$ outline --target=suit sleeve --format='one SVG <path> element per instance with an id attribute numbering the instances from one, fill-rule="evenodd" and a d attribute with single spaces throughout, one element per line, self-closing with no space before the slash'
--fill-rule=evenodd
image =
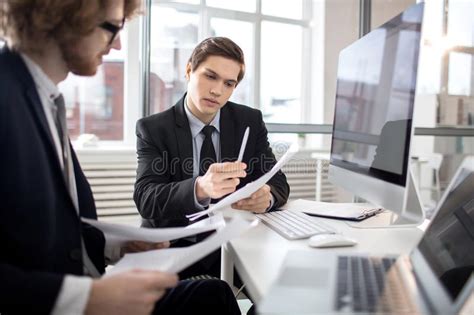
<path id="1" fill-rule="evenodd" d="M 63 279 L 63 275 L 44 272 L 34 272 L 30 271 L 26 272 L 14 266 L 4 263 L 0 263 L 0 312 L 20 314 L 49 314 L 52 310 L 60 290 Z"/>
<path id="2" fill-rule="evenodd" d="M 256 179 L 272 169 L 271 168 L 276 164 L 276 159 L 268 141 L 268 132 L 264 123 L 261 112 L 259 112 L 257 142 L 257 152 L 255 161 L 259 164 L 252 163 L 252 166 Z M 285 174 L 280 170 L 271 178 L 267 184 L 271 187 L 271 192 L 275 199 L 272 209 L 278 208 L 282 206 L 287 202 L 290 190 Z"/>
<path id="3" fill-rule="evenodd" d="M 137 154 L 138 158 L 137 177 L 134 194 L 134 200 L 142 217 L 149 220 L 153 220 L 155 226 L 171 226 L 186 225 L 189 221 L 184 216 L 198 211 L 194 202 L 194 185 L 196 178 L 191 178 L 180 181 L 171 181 L 170 168 L 177 165 L 169 161 L 167 151 L 164 146 L 153 143 L 152 138 L 148 131 L 144 122 L 140 120 L 137 123 L 136 131 L 137 139 Z"/>
<path id="4" fill-rule="evenodd" d="M 26 271 L 11 264 L 6 261 L 5 251 L 0 252 L 0 314 L 4 313 L 27 314 L 49 314 L 51 311 L 57 298 L 63 279 L 62 275 L 44 272 L 38 272 Z M 0 123 L 0 145 L 5 148 L 8 147 L 7 139 L 9 139 L 7 124 L 9 115 L 7 111 L 10 107 L 5 105 L 11 102 L 8 98 L 9 93 L 0 90 Z M 2 182 L 0 185 L 0 196 L 3 196 L 3 188 L 6 192 L 6 184 Z M 0 241 L 9 241 L 2 236 L 0 232 Z M 0 213 L 8 210 L 0 207 Z M 11 222 L 12 225 L 17 223 Z M 2 164 L 5 161 L 1 160 Z"/>

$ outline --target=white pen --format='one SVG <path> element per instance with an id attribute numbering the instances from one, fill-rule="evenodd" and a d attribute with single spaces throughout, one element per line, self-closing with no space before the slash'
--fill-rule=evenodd
<path id="1" fill-rule="evenodd" d="M 248 138 L 250 130 L 250 129 L 251 128 L 247 127 L 244 134 L 238 157 L 237 162 L 242 162 L 243 157 L 244 153 Z"/>

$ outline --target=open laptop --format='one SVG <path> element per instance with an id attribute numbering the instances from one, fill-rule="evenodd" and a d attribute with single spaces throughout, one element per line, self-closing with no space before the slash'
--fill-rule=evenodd
<path id="1" fill-rule="evenodd" d="M 439 203 L 434 217 L 419 243 L 408 255 L 402 255 L 397 258 L 361 256 L 346 256 L 310 251 L 290 251 L 286 257 L 279 277 L 257 308 L 260 314 L 374 313 L 419 314 L 457 314 L 469 298 L 474 300 L 474 157 L 467 157 L 456 173 Z"/>

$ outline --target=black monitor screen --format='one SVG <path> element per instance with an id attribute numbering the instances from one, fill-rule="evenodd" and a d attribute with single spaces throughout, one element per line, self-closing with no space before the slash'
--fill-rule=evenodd
<path id="1" fill-rule="evenodd" d="M 378 178 L 401 186 L 405 186 L 409 152 L 413 106 L 415 94 L 423 10 L 423 3 L 410 8 L 341 51 L 338 64 L 337 85 L 331 154 L 331 164 L 353 171 Z"/>
<path id="2" fill-rule="evenodd" d="M 437 212 L 435 217 L 425 233 L 418 247 L 423 255 L 425 260 L 439 279 L 453 300 L 457 297 L 466 282 L 474 271 L 474 171 L 466 169 L 462 169 L 447 196 L 445 201 Z"/>

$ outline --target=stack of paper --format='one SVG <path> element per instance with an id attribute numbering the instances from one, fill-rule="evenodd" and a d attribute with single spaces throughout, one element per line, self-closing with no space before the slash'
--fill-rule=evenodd
<path id="1" fill-rule="evenodd" d="M 109 223 L 88 219 L 82 218 L 82 221 L 97 228 L 103 232 L 108 244 L 113 246 L 122 244 L 129 241 L 160 242 L 168 241 L 190 236 L 209 231 L 215 230 L 226 225 L 222 215 L 215 215 L 206 219 L 185 227 L 161 228 L 145 228 Z"/>
<path id="2" fill-rule="evenodd" d="M 319 202 L 301 199 L 289 202 L 285 209 L 303 212 L 307 214 L 312 215 L 330 218 L 359 221 L 374 215 L 383 211 L 383 208 L 367 203 L 337 203 Z"/>
<path id="3" fill-rule="evenodd" d="M 229 207 L 234 203 L 251 196 L 255 192 L 262 187 L 284 166 L 298 150 L 297 146 L 291 146 L 289 150 L 285 153 L 269 172 L 263 175 L 258 179 L 250 183 L 224 198 L 217 203 L 211 206 L 206 210 L 192 214 L 187 216 L 191 222 L 203 216 L 214 212 L 217 210 L 222 210 Z"/>
<path id="4" fill-rule="evenodd" d="M 250 222 L 237 216 L 225 226 L 209 237 L 205 240 L 192 246 L 181 248 L 174 248 L 155 250 L 138 253 L 126 254 L 106 275 L 114 274 L 137 268 L 147 270 L 154 270 L 177 273 L 183 270 L 194 263 L 203 258 L 220 247 L 220 246 L 233 238 L 237 237 L 245 231 L 258 224 L 257 220 Z"/>

